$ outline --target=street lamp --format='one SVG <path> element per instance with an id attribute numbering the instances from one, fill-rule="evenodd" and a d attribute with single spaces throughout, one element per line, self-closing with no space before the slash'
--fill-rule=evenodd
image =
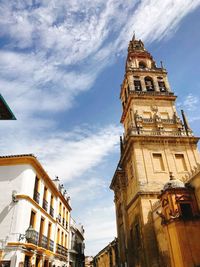
<path id="1" fill-rule="evenodd" d="M 34 239 L 35 231 L 33 227 L 32 226 L 31 224 L 26 231 L 25 234 L 20 234 L 19 237 L 19 241 L 24 240 L 22 239 L 26 239 L 29 243 L 29 241 Z"/>

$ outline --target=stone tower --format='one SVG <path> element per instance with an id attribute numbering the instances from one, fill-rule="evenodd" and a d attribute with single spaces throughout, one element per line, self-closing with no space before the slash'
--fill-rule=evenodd
<path id="1" fill-rule="evenodd" d="M 182 112 L 182 120 L 177 113 L 175 105 L 176 97 L 170 87 L 167 77 L 167 72 L 161 63 L 160 67 L 157 66 L 151 54 L 144 48 L 144 44 L 141 40 L 137 40 L 133 37 L 129 44 L 125 70 L 124 82 L 122 83 L 120 96 L 122 104 L 122 111 L 121 122 L 124 127 L 124 136 L 121 140 L 121 157 L 112 181 L 110 188 L 114 190 L 116 211 L 118 237 L 121 266 L 139 266 L 146 267 L 163 266 L 163 260 L 159 254 L 152 219 L 152 206 L 156 202 L 161 190 L 169 178 L 169 172 L 173 172 L 174 176 L 179 179 L 190 171 L 199 161 L 199 156 L 197 148 L 198 137 L 194 137 L 183 111 Z"/>

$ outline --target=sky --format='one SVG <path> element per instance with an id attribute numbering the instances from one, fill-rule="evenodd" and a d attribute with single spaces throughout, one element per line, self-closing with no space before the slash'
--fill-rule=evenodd
<path id="1" fill-rule="evenodd" d="M 168 71 L 168 76 L 172 90 L 178 95 L 177 104 L 178 110 L 184 109 L 195 135 L 200 136 L 200 115 L 198 109 L 200 102 L 200 69 L 199 65 L 200 59 L 200 0 L 106 0 L 0 0 L 0 92 L 6 100 L 16 117 L 17 121 L 0 121 L 0 155 L 34 153 L 52 179 L 58 175 L 71 198 L 72 215 L 77 222 L 84 225 L 85 231 L 86 255 L 94 255 L 115 238 L 116 234 L 115 212 L 113 200 L 113 193 L 109 188 L 110 183 L 119 159 L 119 136 L 123 134 L 123 129 L 120 124 L 121 110 L 121 105 L 119 97 L 120 85 L 123 80 L 128 44 L 132 37 L 134 30 L 137 39 L 142 39 L 147 50 L 151 52 L 158 64 L 162 60 Z"/>

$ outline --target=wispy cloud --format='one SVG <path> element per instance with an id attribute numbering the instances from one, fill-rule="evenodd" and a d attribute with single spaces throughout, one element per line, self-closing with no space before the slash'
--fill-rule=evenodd
<path id="1" fill-rule="evenodd" d="M 19 128 L 13 125 L 6 134 L 6 138 L 0 139 L 1 149 L 1 154 L 11 154 L 30 153 L 34 153 L 44 165 L 50 175 L 53 177 L 57 175 L 61 177 L 63 182 L 71 180 L 77 177 L 81 177 L 84 173 L 94 167 L 104 159 L 104 157 L 108 155 L 118 147 L 119 137 L 121 130 L 119 127 L 113 126 L 109 126 L 102 129 L 78 128 L 71 132 L 67 133 L 63 131 L 42 134 L 41 129 L 38 131 L 34 125 L 28 129 L 20 130 L 20 125 Z M 3 125 L 4 126 L 8 125 L 6 121 Z M 15 132 L 13 137 L 13 131 Z"/>
<path id="2" fill-rule="evenodd" d="M 91 256 L 92 255 L 95 255 L 103 248 L 116 237 L 116 223 L 114 213 L 115 213 L 114 209 L 114 205 L 108 205 L 102 200 L 101 204 L 97 203 L 95 208 L 90 208 L 85 215 L 83 222 L 84 223 L 86 232 L 85 231 L 85 236 L 88 241 L 86 251 L 86 256 L 89 252 Z"/>
<path id="3" fill-rule="evenodd" d="M 180 22 L 187 14 L 191 12 L 200 5 L 200 1 L 193 0 L 191 1 L 184 1 L 184 2 L 180 0 L 176 1 L 172 0 L 161 1 L 151 0 L 142 0 L 129 18 L 129 21 L 121 32 L 120 36 L 118 40 L 123 50 L 127 42 L 131 35 L 133 30 L 135 31 L 137 36 L 143 40 L 149 43 L 160 40 L 169 36 L 175 32 Z"/>
<path id="4" fill-rule="evenodd" d="M 0 3 L 1 18 L 0 23 L 1 31 L 0 35 L 3 39 L 3 48 L 1 52 L 1 66 L 0 85 L 10 102 L 15 108 L 17 117 L 21 116 L 22 110 L 31 113 L 37 110 L 57 112 L 72 107 L 76 96 L 82 91 L 90 89 L 99 73 L 103 68 L 114 61 L 114 55 L 125 50 L 134 29 L 137 36 L 148 42 L 159 40 L 171 34 L 178 26 L 182 18 L 199 6 L 200 2 L 195 0 L 191 1 L 172 0 L 162 1 L 149 0 L 137 1 L 119 1 L 110 0 L 106 2 L 101 0 L 93 1 L 87 0 L 81 1 L 37 1 L 33 2 L 27 1 L 4 1 Z M 31 99 L 40 99 L 40 105 L 36 107 L 35 102 Z"/>
<path id="5" fill-rule="evenodd" d="M 187 109 L 189 111 L 194 111 L 196 108 L 197 110 L 197 108 L 199 101 L 199 97 L 195 96 L 197 95 L 189 94 L 189 96 L 188 94 L 183 102 L 183 107 Z"/>

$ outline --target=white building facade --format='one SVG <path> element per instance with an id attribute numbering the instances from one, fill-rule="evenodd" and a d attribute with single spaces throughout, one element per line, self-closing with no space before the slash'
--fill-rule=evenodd
<path id="1" fill-rule="evenodd" d="M 69 199 L 62 185 L 60 185 L 58 179 L 52 180 L 50 178 L 36 158 L 31 155 L 21 155 L 0 157 L 0 267 L 30 266 L 43 267 L 60 267 L 69 266 L 69 234 L 70 228 L 69 224 L 71 207 L 70 208 Z"/>

